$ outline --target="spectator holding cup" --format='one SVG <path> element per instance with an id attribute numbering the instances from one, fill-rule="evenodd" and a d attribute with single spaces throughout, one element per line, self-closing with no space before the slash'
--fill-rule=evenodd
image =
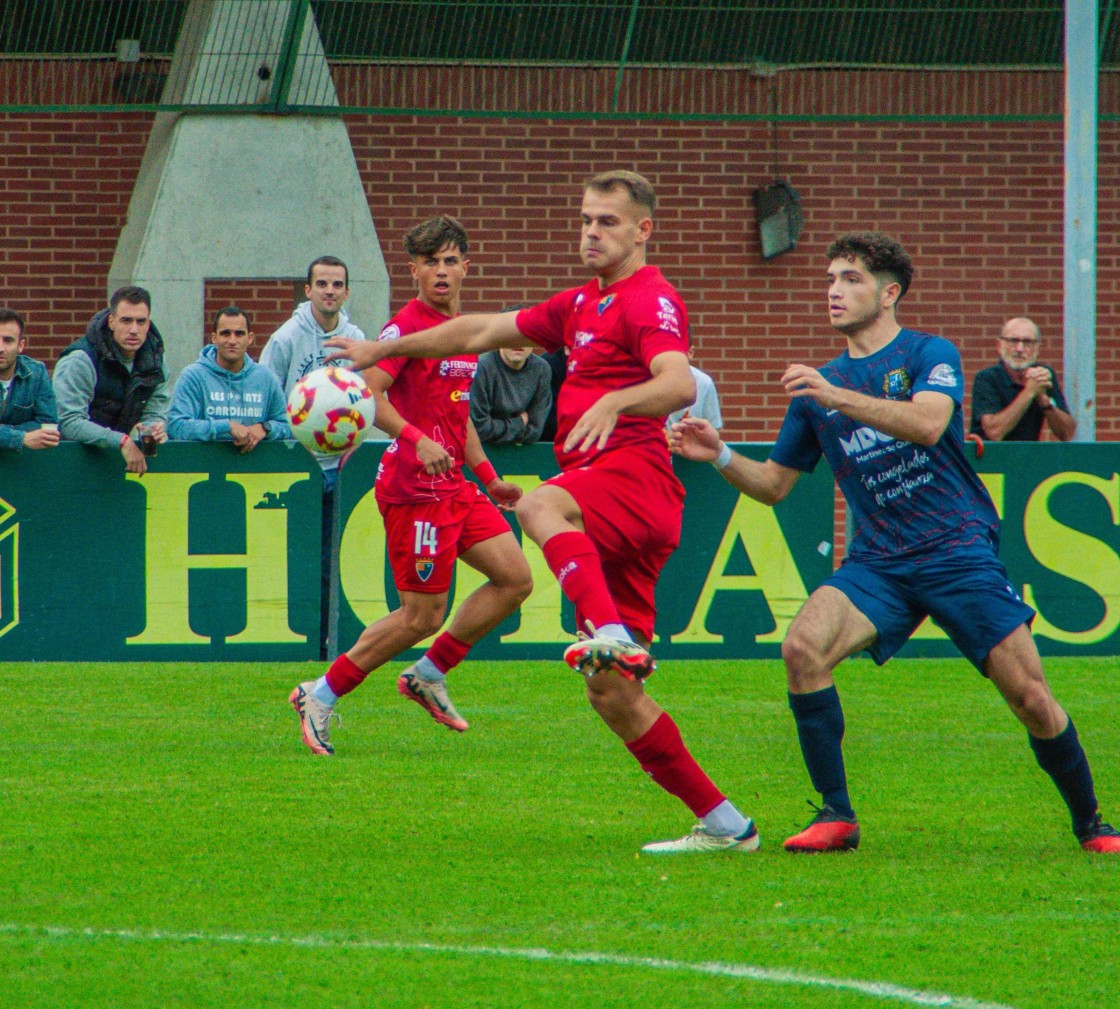
<path id="1" fill-rule="evenodd" d="M 141 422 L 153 425 L 150 432 L 155 444 L 166 441 L 165 420 L 170 401 L 170 392 L 165 369 L 162 337 L 151 320 L 151 298 L 147 289 L 129 285 L 114 292 L 107 307 L 92 318 L 83 337 L 64 350 L 56 366 L 53 377 L 62 437 L 92 446 L 121 451 L 128 472 L 141 475 L 147 471 L 147 456 L 131 436 Z"/>

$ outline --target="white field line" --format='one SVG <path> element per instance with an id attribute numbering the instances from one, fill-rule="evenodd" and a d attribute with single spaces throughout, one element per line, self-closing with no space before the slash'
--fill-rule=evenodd
<path id="1" fill-rule="evenodd" d="M 61 940 L 114 940 L 150 943 L 193 943 L 293 947 L 332 950 L 367 950 L 409 953 L 422 952 L 469 957 L 482 957 L 581 965 L 585 964 L 700 974 L 709 976 L 749 980 L 763 983 L 856 992 L 877 999 L 911 1006 L 938 1007 L 945 1009 L 1015 1009 L 1004 1004 L 903 987 L 884 982 L 833 978 L 796 971 L 722 962 L 695 962 L 594 952 L 559 952 L 538 948 L 516 948 L 333 938 L 328 936 L 296 936 L 59 927 L 0 923 L 0 934 L 38 936 Z"/>

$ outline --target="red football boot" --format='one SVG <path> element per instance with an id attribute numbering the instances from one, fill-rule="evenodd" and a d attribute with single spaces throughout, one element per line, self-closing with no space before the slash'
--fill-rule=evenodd
<path id="1" fill-rule="evenodd" d="M 856 850 L 860 840 L 860 830 L 856 817 L 845 817 L 833 810 L 826 802 L 821 808 L 810 803 L 818 812 L 804 830 L 786 840 L 783 846 L 785 850 L 796 853 L 815 853 Z"/>
<path id="2" fill-rule="evenodd" d="M 1082 848 L 1086 851 L 1096 853 L 1109 853 L 1120 854 L 1120 832 L 1110 824 L 1102 822 L 1100 814 L 1097 813 L 1093 822 L 1088 828 L 1078 833 L 1077 837 Z"/>

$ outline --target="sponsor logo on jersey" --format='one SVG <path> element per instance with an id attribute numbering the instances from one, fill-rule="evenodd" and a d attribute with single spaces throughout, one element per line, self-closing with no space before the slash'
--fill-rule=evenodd
<path id="1" fill-rule="evenodd" d="M 470 390 L 453 390 L 450 395 L 451 402 L 465 402 L 470 400 Z"/>
<path id="2" fill-rule="evenodd" d="M 839 444 L 847 457 L 875 448 L 879 445 L 892 443 L 897 440 L 892 436 L 878 431 L 870 427 L 865 426 L 856 429 L 849 438 L 839 437 Z"/>
<path id="3" fill-rule="evenodd" d="M 401 336 L 401 332 L 399 326 L 395 324 L 389 324 L 379 333 L 378 341 L 389 340 L 398 340 Z"/>
<path id="4" fill-rule="evenodd" d="M 943 363 L 937 365 L 931 372 L 927 380 L 928 384 L 951 388 L 957 387 L 957 379 L 955 370 L 950 364 Z"/>
<path id="5" fill-rule="evenodd" d="M 599 315 L 601 316 L 610 306 L 614 301 L 616 296 L 612 294 L 603 298 L 598 302 L 597 309 Z"/>
<path id="6" fill-rule="evenodd" d="M 680 321 L 676 307 L 668 298 L 661 295 L 658 299 L 659 307 L 658 318 L 660 327 L 680 339 L 681 333 Z"/>
<path id="7" fill-rule="evenodd" d="M 911 387 L 910 378 L 905 369 L 895 369 L 884 375 L 883 386 L 884 394 L 889 398 L 895 399 L 907 396 Z"/>
<path id="8" fill-rule="evenodd" d="M 415 562 L 415 570 L 418 577 L 421 581 L 426 583 L 430 578 L 434 571 L 434 561 L 418 559 Z"/>
<path id="9" fill-rule="evenodd" d="M 477 362 L 458 359 L 445 359 L 440 362 L 438 372 L 441 377 L 474 379 L 477 369 Z"/>
<path id="10" fill-rule="evenodd" d="M 594 338 L 594 333 L 587 331 L 576 331 L 574 338 L 574 347 L 581 348 L 587 346 Z"/>

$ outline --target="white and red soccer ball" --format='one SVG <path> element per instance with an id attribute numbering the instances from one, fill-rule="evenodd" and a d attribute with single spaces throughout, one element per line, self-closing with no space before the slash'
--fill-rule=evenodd
<path id="1" fill-rule="evenodd" d="M 309 373 L 292 388 L 287 404 L 287 414 L 294 437 L 309 450 L 318 453 L 341 454 L 357 446 L 373 427 L 375 420 L 375 402 L 372 392 L 358 373 L 339 367 L 324 367 Z"/>

